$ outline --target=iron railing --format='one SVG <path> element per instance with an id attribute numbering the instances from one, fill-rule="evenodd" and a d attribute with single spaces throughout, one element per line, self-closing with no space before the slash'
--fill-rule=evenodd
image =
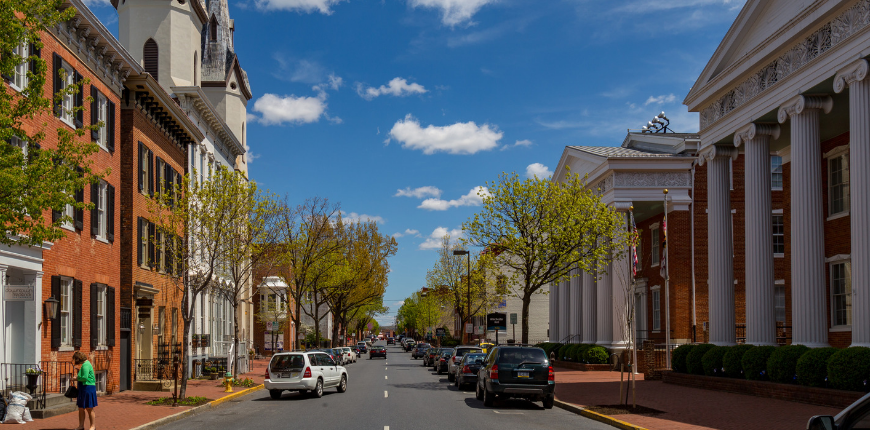
<path id="1" fill-rule="evenodd" d="M 25 372 L 29 369 L 34 369 L 39 368 L 38 364 L 27 364 L 5 363 L 0 363 L 0 382 L 7 398 L 14 391 L 21 391 L 33 394 L 40 385 L 39 380 L 33 392 L 27 388 L 28 380 Z"/>
<path id="2" fill-rule="evenodd" d="M 782 323 L 777 323 L 776 330 L 776 344 L 783 345 L 791 344 L 792 338 L 792 327 L 783 325 Z M 746 324 L 735 324 L 736 343 L 743 344 L 746 342 Z"/>
<path id="3" fill-rule="evenodd" d="M 135 369 L 134 376 L 134 381 L 151 381 L 167 379 L 171 377 L 172 375 L 170 364 L 158 359 L 135 359 L 134 362 Z"/>

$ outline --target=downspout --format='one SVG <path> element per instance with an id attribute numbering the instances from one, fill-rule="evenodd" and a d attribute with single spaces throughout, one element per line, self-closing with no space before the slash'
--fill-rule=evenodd
<path id="1" fill-rule="evenodd" d="M 693 343 L 697 342 L 696 327 L 697 327 L 696 314 L 696 297 L 695 252 L 695 225 L 694 220 L 695 200 L 695 169 L 697 161 L 693 161 L 691 167 L 691 173 L 690 177 L 691 185 L 690 221 L 691 263 L 691 274 L 692 292 L 691 296 L 692 310 L 692 341 Z"/>

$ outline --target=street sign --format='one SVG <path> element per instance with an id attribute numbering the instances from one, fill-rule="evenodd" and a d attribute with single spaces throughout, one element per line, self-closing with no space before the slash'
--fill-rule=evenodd
<path id="1" fill-rule="evenodd" d="M 490 330 L 502 331 L 506 330 L 506 321 L 507 319 L 505 313 L 491 313 L 487 315 L 487 329 Z"/>
<path id="2" fill-rule="evenodd" d="M 20 286 L 6 285 L 4 290 L 4 301 L 34 301 L 34 286 L 30 285 Z"/>
<path id="3" fill-rule="evenodd" d="M 513 324 L 517 324 L 517 313 L 511 313 L 510 316 L 510 323 Z"/>
<path id="4" fill-rule="evenodd" d="M 465 329 L 465 333 L 470 334 L 472 334 L 474 326 L 472 323 L 466 323 Z"/>
<path id="5" fill-rule="evenodd" d="M 446 330 L 443 328 L 436 328 L 436 336 L 439 337 L 444 337 L 446 334 Z"/>
<path id="6" fill-rule="evenodd" d="M 473 334 L 481 335 L 485 334 L 485 326 L 481 325 L 476 327 L 476 333 Z"/>

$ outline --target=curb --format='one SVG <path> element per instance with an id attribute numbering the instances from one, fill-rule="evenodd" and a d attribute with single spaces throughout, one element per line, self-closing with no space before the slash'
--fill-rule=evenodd
<path id="1" fill-rule="evenodd" d="M 570 412 L 581 415 L 590 419 L 618 428 L 624 430 L 648 430 L 646 429 L 602 414 L 587 410 L 580 406 L 558 400 L 555 400 L 553 405 Z"/>
<path id="2" fill-rule="evenodd" d="M 220 398 L 203 405 L 193 408 L 168 416 L 156 420 L 131 429 L 132 430 L 149 430 L 195 415 L 205 412 L 224 403 L 234 399 L 260 390 L 264 388 L 264 383 L 260 385 L 237 392 Z"/>

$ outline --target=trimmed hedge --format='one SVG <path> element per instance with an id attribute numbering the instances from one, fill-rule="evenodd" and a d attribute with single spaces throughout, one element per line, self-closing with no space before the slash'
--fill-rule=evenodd
<path id="1" fill-rule="evenodd" d="M 707 351 L 702 357 L 701 360 L 703 372 L 707 376 L 723 376 L 723 358 L 730 348 L 726 346 L 714 346 Z"/>
<path id="2" fill-rule="evenodd" d="M 579 347 L 579 345 L 575 344 L 571 344 L 567 349 L 564 354 L 564 355 L 567 359 L 567 360 L 576 362 L 577 361 L 576 357 L 576 353 Z"/>
<path id="3" fill-rule="evenodd" d="M 741 361 L 743 356 L 746 352 L 754 347 L 754 345 L 742 344 L 744 345 L 737 345 L 729 347 L 722 360 L 722 366 L 724 369 L 725 376 L 735 378 L 744 378 L 744 373 L 742 363 Z"/>
<path id="4" fill-rule="evenodd" d="M 750 380 L 768 380 L 767 367 L 767 362 L 772 353 L 777 349 L 777 347 L 771 346 L 757 346 L 746 351 L 743 356 L 741 362 L 745 377 Z"/>
<path id="5" fill-rule="evenodd" d="M 599 346 L 592 346 L 586 349 L 584 353 L 584 361 L 588 364 L 607 364 L 609 360 L 609 354 L 606 348 Z"/>
<path id="6" fill-rule="evenodd" d="M 831 356 L 838 352 L 839 348 L 829 347 L 812 349 L 801 356 L 796 363 L 796 368 L 797 380 L 800 385 L 815 387 L 825 387 L 827 379 L 827 364 Z"/>
<path id="7" fill-rule="evenodd" d="M 827 363 L 827 368 L 829 380 L 833 388 L 846 390 L 859 391 L 866 391 L 870 382 L 870 348 L 864 347 L 850 347 L 836 352 L 829 359 Z"/>
<path id="8" fill-rule="evenodd" d="M 711 349 L 716 345 L 711 344 L 698 344 L 690 351 L 687 357 L 686 364 L 687 372 L 691 374 L 704 375 L 704 370 L 702 362 L 702 357 Z"/>
<path id="9" fill-rule="evenodd" d="M 681 373 L 688 373 L 687 366 L 687 358 L 690 352 L 696 345 L 694 344 L 684 344 L 676 348 L 672 353 L 671 364 L 674 371 Z"/>
<path id="10" fill-rule="evenodd" d="M 778 347 L 770 356 L 767 363 L 767 372 L 771 381 L 781 383 L 792 384 L 796 383 L 796 368 L 797 362 L 801 356 L 811 349 L 804 345 L 787 345 Z"/>
<path id="11" fill-rule="evenodd" d="M 577 362 L 585 363 L 586 357 L 586 352 L 594 345 L 588 344 L 579 344 L 574 352 L 574 357 Z"/>

